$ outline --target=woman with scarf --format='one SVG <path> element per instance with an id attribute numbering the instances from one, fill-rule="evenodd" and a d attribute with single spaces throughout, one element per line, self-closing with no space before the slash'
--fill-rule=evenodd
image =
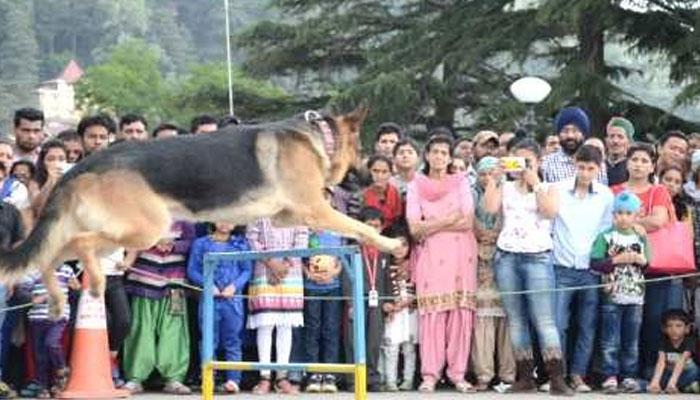
<path id="1" fill-rule="evenodd" d="M 419 337 L 422 381 L 419 390 L 423 392 L 433 392 L 447 360 L 447 376 L 459 392 L 474 392 L 474 387 L 464 379 L 469 356 L 475 304 L 477 248 L 472 228 L 474 221 L 474 208 L 468 180 L 464 174 L 449 174 L 451 138 L 437 134 L 427 142 L 424 152 L 424 170 L 409 184 L 407 195 L 407 219 L 411 233 L 416 241 L 413 276 L 416 287 L 419 317 Z"/>

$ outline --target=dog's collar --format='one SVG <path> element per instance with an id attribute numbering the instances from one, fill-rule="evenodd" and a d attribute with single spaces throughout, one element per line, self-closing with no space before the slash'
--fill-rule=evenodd
<path id="1" fill-rule="evenodd" d="M 311 124 L 316 126 L 321 132 L 324 145 L 324 149 L 329 157 L 333 156 L 336 150 L 336 142 L 335 133 L 329 123 L 323 118 L 321 114 L 314 110 L 309 110 L 304 113 L 304 117 L 307 122 Z"/>

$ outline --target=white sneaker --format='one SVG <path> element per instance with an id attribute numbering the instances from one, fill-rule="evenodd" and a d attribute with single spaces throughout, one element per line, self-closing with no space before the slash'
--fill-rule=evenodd
<path id="1" fill-rule="evenodd" d="M 618 382 L 616 378 L 617 377 L 612 376 L 612 377 L 607 378 L 602 385 L 602 386 L 604 393 L 609 394 L 617 394 L 618 392 Z"/>
<path id="2" fill-rule="evenodd" d="M 308 393 L 319 393 L 321 392 L 323 380 L 321 375 L 315 374 L 309 378 L 305 391 Z"/>
<path id="3" fill-rule="evenodd" d="M 621 385 L 625 393 L 640 393 L 641 391 L 641 387 L 639 383 L 636 379 L 632 378 L 626 378 L 622 381 Z"/>
<path id="4" fill-rule="evenodd" d="M 134 381 L 130 381 L 128 382 L 122 386 L 122 389 L 129 391 L 129 393 L 133 395 L 136 394 L 144 392 L 144 388 L 143 387 L 140 383 Z"/>

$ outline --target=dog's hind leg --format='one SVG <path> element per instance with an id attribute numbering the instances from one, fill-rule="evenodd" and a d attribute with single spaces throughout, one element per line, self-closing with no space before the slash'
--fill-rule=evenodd
<path id="1" fill-rule="evenodd" d="M 383 251 L 391 252 L 397 249 L 401 246 L 401 241 L 397 239 L 388 238 L 381 235 L 373 228 L 361 222 L 351 218 L 335 210 L 326 203 L 301 218 L 302 223 L 314 229 L 327 229 L 358 240 L 362 242 L 369 242 Z"/>
<path id="2" fill-rule="evenodd" d="M 100 266 L 100 262 L 97 253 L 101 239 L 97 233 L 83 233 L 74 238 L 71 244 L 72 249 L 77 256 L 88 275 L 89 283 L 89 291 L 91 295 L 98 298 L 103 296 L 106 284 L 104 275 Z"/>

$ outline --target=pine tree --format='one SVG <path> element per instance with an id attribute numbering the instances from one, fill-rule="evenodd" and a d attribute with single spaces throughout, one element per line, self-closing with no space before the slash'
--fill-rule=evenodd
<path id="1" fill-rule="evenodd" d="M 6 132 L 10 127 L 10 115 L 15 109 L 27 106 L 37 106 L 38 98 L 34 92 L 38 79 L 38 51 L 37 44 L 33 29 L 33 17 L 32 2 L 9 0 L 0 0 L 0 110 L 4 110 L 0 115 L 0 130 Z"/>
<path id="2" fill-rule="evenodd" d="M 173 1 L 164 1 L 152 1 L 150 7 L 152 11 L 147 34 L 149 41 L 160 46 L 163 51 L 161 62 L 162 70 L 167 74 L 181 74 L 186 72 L 189 66 L 196 60 L 196 56 L 190 33 L 184 25 L 178 22 L 177 8 Z"/>
<path id="3" fill-rule="evenodd" d="M 692 1 L 662 0 L 649 1 L 551 0 L 529 1 L 504 0 L 376 1 L 352 0 L 278 0 L 272 3 L 283 11 L 284 20 L 262 22 L 239 36 L 239 44 L 249 50 L 248 69 L 259 76 L 281 75 L 314 78 L 317 88 L 334 94 L 333 101 L 342 103 L 367 98 L 374 108 L 374 121 L 390 119 L 405 123 L 423 122 L 429 125 L 452 124 L 456 108 L 464 108 L 475 119 L 474 128 L 482 125 L 509 128 L 524 109 L 507 94 L 508 83 L 530 70 L 533 64 L 544 65 L 556 74 L 548 77 L 554 89 L 547 102 L 537 107 L 541 115 L 551 116 L 563 105 L 578 104 L 587 109 L 592 117 L 595 132 L 600 133 L 611 112 L 633 114 L 649 110 L 616 85 L 616 78 L 634 72 L 609 63 L 605 57 L 605 44 L 621 43 L 640 53 L 661 52 L 668 54 L 673 78 L 677 83 L 697 72 L 697 56 L 700 44 L 696 34 L 700 14 Z"/>

